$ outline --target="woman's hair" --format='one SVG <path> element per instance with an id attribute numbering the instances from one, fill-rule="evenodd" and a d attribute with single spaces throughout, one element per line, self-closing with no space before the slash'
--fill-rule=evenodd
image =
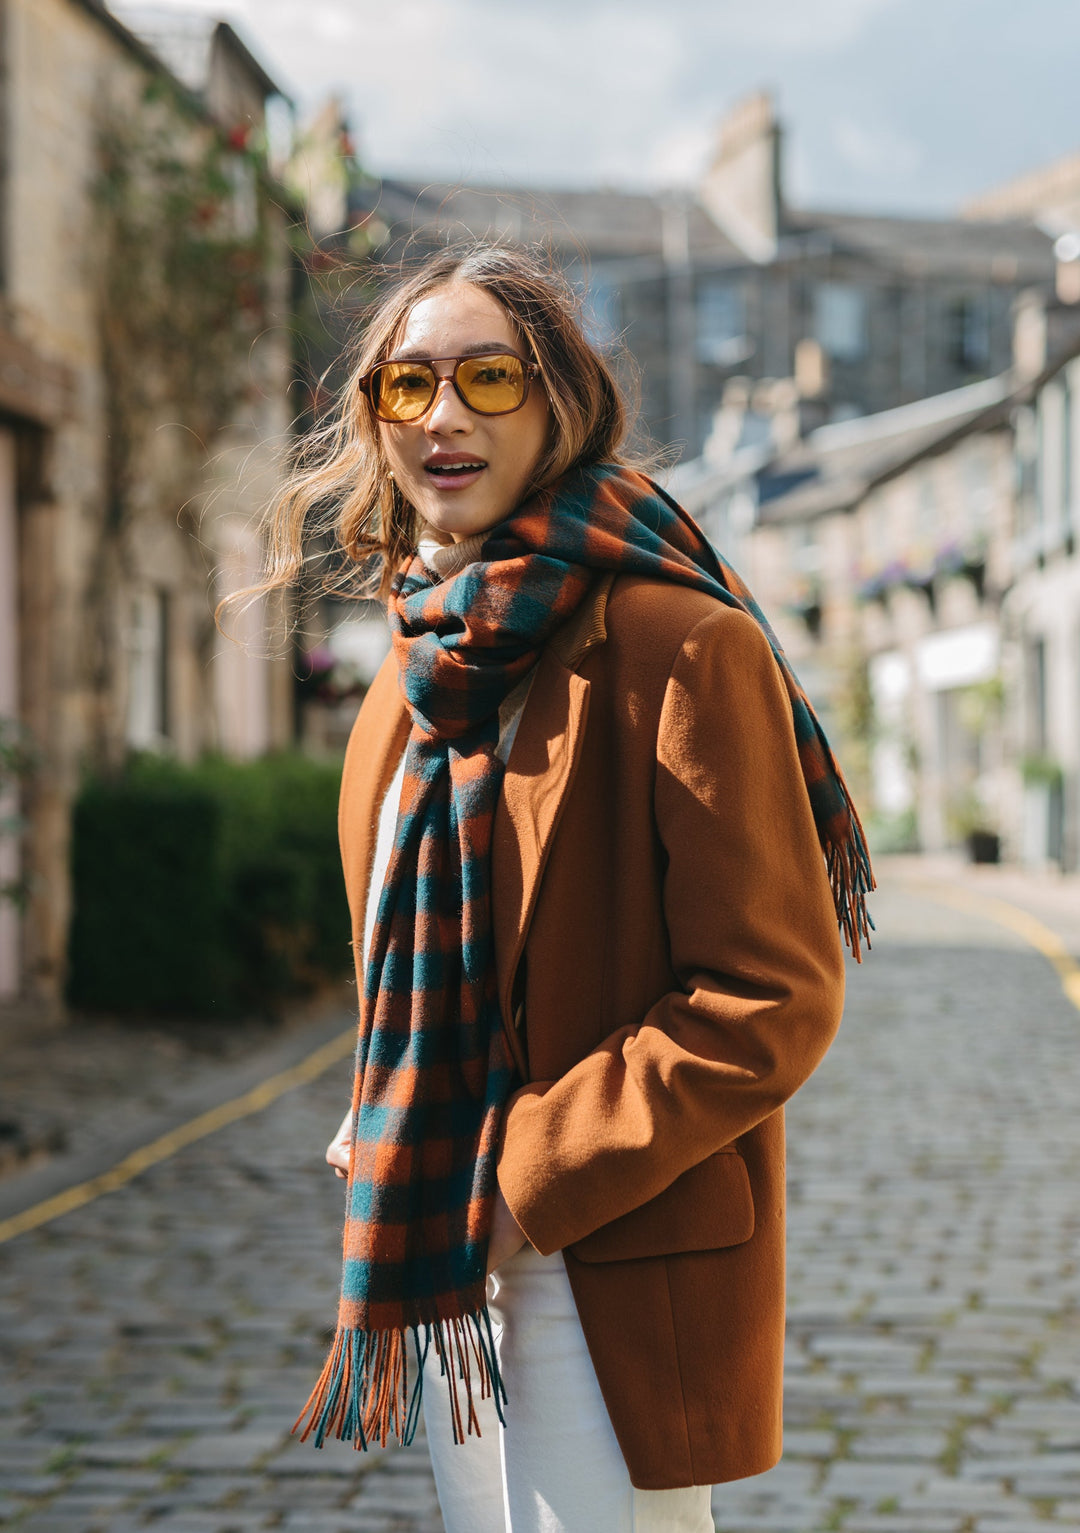
<path id="1" fill-rule="evenodd" d="M 287 586 L 300 576 L 313 539 L 334 551 L 324 583 L 328 589 L 386 595 L 395 569 L 417 546 L 416 516 L 388 472 L 376 423 L 359 381 L 375 364 L 391 355 L 413 307 L 430 293 L 453 282 L 466 282 L 487 292 L 505 309 L 539 368 L 551 402 L 553 429 L 526 493 L 545 488 L 577 464 L 600 461 L 626 462 L 624 447 L 630 424 L 626 402 L 608 364 L 585 337 L 581 301 L 562 275 L 527 251 L 510 245 L 483 243 L 437 252 L 375 304 L 353 354 L 349 374 L 329 419 L 300 440 L 288 474 L 267 514 L 267 563 L 260 592 Z"/>

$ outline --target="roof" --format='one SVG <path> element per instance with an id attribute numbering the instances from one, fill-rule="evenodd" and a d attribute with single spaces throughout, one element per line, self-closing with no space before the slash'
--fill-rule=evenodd
<path id="1" fill-rule="evenodd" d="M 759 476 L 759 522 L 774 524 L 808 519 L 828 512 L 849 509 L 875 485 L 880 484 L 931 452 L 939 451 L 974 429 L 994 429 L 1006 422 L 1018 386 L 1012 374 L 1008 373 L 884 412 L 817 428 L 790 450 L 773 458 Z"/>
<path id="2" fill-rule="evenodd" d="M 88 13 L 108 31 L 129 52 L 150 68 L 168 74 L 173 73 L 160 57 L 156 54 L 122 22 L 102 0 L 72 0 L 75 4 Z M 183 82 L 177 78 L 176 83 L 182 86 Z"/>
<path id="3" fill-rule="evenodd" d="M 110 0 L 109 10 L 193 94 L 202 98 L 209 82 L 213 48 L 219 40 L 233 51 L 253 78 L 264 97 L 285 94 L 268 73 L 231 24 L 213 16 L 159 5 L 132 3 L 127 0 Z"/>
<path id="4" fill-rule="evenodd" d="M 888 481 L 923 458 L 946 450 L 973 432 L 999 430 L 1007 425 L 1016 406 L 1029 402 L 1068 365 L 1080 358 L 1080 340 L 1074 332 L 1064 346 L 1051 352 L 1042 371 L 1033 377 L 1021 376 L 1014 368 L 996 377 L 880 413 L 821 426 L 783 453 L 744 448 L 710 473 L 705 458 L 686 465 L 686 486 L 696 504 L 706 503 L 726 485 L 752 477 L 758 481 L 759 523 L 780 524 L 805 520 L 831 512 L 851 509 L 874 487 Z M 1050 303 L 1046 309 L 1076 312 L 1076 307 Z"/>
<path id="5" fill-rule="evenodd" d="M 665 231 L 681 236 L 680 219 L 686 218 L 685 236 L 694 267 L 746 268 L 754 264 L 721 230 L 700 201 L 690 196 L 615 189 L 577 190 L 499 186 L 478 188 L 388 178 L 371 182 L 359 191 L 359 209 L 375 212 L 392 229 L 540 241 L 611 268 L 612 276 L 661 272 L 665 264 Z M 1048 282 L 1055 270 L 1051 238 L 1037 226 L 1019 219 L 977 223 L 964 218 L 935 219 L 809 211 L 787 214 L 775 264 L 848 255 L 880 267 L 883 273 L 954 275 L 959 279 L 1027 285 Z"/>
<path id="6" fill-rule="evenodd" d="M 781 524 L 808 520 L 827 513 L 851 509 L 871 489 L 933 452 L 942 450 L 971 431 L 996 429 L 1007 423 L 1013 404 L 1033 387 L 1008 373 L 880 413 L 819 427 L 782 452 L 768 443 L 742 447 L 723 462 L 710 464 L 705 456 L 677 466 L 667 477 L 667 488 L 697 515 L 726 490 L 756 480 L 759 524 Z"/>
<path id="7" fill-rule="evenodd" d="M 392 228 L 466 235 L 510 238 L 528 243 L 542 242 L 585 258 L 637 267 L 643 262 L 661 271 L 664 264 L 665 222 L 687 216 L 689 241 L 696 257 L 711 256 L 723 264 L 745 264 L 745 258 L 695 201 L 666 199 L 649 193 L 614 189 L 580 190 L 502 186 L 476 188 L 446 183 L 424 183 L 388 178 L 370 183 L 359 191 L 360 202 Z"/>
<path id="8" fill-rule="evenodd" d="M 789 215 L 786 221 L 786 240 L 798 239 L 824 254 L 853 255 L 910 276 L 925 273 L 1015 283 L 1034 283 L 1047 280 L 1054 270 L 1053 241 L 1047 233 L 1030 222 L 1019 218 L 977 222 L 961 217 L 936 219 L 837 212 L 808 212 Z"/>

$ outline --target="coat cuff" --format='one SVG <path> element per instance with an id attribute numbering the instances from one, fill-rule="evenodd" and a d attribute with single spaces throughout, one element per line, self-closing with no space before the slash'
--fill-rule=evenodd
<path id="1" fill-rule="evenodd" d="M 550 1184 L 531 1154 L 523 1153 L 523 1148 L 531 1143 L 531 1136 L 515 1131 L 529 1115 L 529 1106 L 535 1107 L 554 1082 L 533 1082 L 512 1095 L 505 1110 L 497 1158 L 497 1179 L 500 1190 L 513 1216 L 531 1246 L 541 1255 L 551 1255 L 579 1237 L 571 1233 L 567 1239 L 566 1221 L 560 1219 L 552 1198 Z"/>

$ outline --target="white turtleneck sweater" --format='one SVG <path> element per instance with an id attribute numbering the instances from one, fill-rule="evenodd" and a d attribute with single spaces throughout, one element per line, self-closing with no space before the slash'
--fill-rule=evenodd
<path id="1" fill-rule="evenodd" d="M 375 848 L 365 910 L 364 933 L 364 954 L 369 955 L 376 914 L 394 843 L 404 775 L 404 752 L 380 808 Z M 429 537 L 420 540 L 418 551 L 425 564 L 441 580 L 448 579 L 479 559 L 484 537 L 480 534 L 460 542 L 444 545 Z M 499 736 L 496 752 L 505 765 L 508 759 L 533 680 L 533 669 L 507 696 L 499 708 Z"/>

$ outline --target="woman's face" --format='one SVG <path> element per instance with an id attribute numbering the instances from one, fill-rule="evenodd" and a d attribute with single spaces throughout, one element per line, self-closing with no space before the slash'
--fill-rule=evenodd
<path id="1" fill-rule="evenodd" d="M 434 532 L 445 540 L 457 542 L 493 527 L 519 504 L 548 441 L 551 413 L 542 380 L 533 379 L 524 406 L 508 415 L 486 416 L 472 411 L 458 396 L 449 380 L 453 364 L 439 363 L 437 370 L 443 378 L 432 406 L 419 421 L 409 424 L 377 423 L 387 463 L 402 494 Z M 453 282 L 429 294 L 413 307 L 392 353 L 394 358 L 425 359 L 453 357 L 483 350 L 508 350 L 527 357 L 528 351 L 505 309 L 485 291 L 465 282 Z"/>

